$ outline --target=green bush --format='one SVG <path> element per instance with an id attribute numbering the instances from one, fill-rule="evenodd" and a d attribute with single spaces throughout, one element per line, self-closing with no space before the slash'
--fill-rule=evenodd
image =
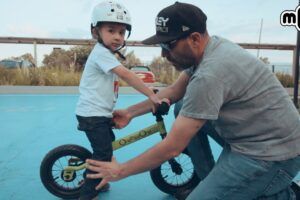
<path id="1" fill-rule="evenodd" d="M 156 81 L 164 84 L 171 85 L 178 77 L 180 73 L 181 72 L 176 71 L 175 69 L 170 62 L 166 59 L 162 57 L 157 57 L 153 59 L 149 67 L 150 67 L 151 71 L 155 74 Z"/>

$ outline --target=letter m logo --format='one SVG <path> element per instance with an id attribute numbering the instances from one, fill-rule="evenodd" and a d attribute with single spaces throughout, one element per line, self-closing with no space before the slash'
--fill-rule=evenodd
<path id="1" fill-rule="evenodd" d="M 281 13 L 280 18 L 280 24 L 283 26 L 294 26 L 300 31 L 299 25 L 300 21 L 298 18 L 299 17 L 300 17 L 299 11 L 300 7 L 300 6 L 298 6 L 295 11 L 291 10 L 286 10 Z"/>

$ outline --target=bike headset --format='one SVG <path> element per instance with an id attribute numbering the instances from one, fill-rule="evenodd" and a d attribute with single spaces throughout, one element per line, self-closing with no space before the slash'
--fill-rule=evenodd
<path id="1" fill-rule="evenodd" d="M 96 28 L 96 33 L 98 37 L 97 41 L 107 48 L 109 49 L 104 43 L 99 33 L 98 29 L 102 23 L 109 22 L 117 23 L 125 25 L 128 32 L 129 32 L 127 38 L 128 39 L 131 33 L 131 18 L 129 12 L 122 4 L 112 1 L 104 1 L 95 6 L 92 13 L 91 26 L 91 33 L 93 36 L 93 31 L 92 33 L 93 28 Z M 126 44 L 126 43 L 125 39 L 124 42 L 122 46 L 115 50 L 111 52 L 113 53 L 117 53 L 123 60 L 127 59 L 121 54 L 119 50 L 123 48 Z"/>

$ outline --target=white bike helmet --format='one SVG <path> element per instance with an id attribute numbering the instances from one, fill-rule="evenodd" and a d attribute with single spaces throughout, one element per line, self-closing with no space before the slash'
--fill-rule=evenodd
<path id="1" fill-rule="evenodd" d="M 94 7 L 92 14 L 91 25 L 92 28 L 97 26 L 101 24 L 103 22 L 112 22 L 124 24 L 126 25 L 126 28 L 129 32 L 128 38 L 129 37 L 131 30 L 131 18 L 129 12 L 122 4 L 112 1 L 103 1 Z"/>

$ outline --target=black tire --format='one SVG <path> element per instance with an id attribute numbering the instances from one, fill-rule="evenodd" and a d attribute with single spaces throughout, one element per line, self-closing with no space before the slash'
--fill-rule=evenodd
<path id="1" fill-rule="evenodd" d="M 86 159 L 91 157 L 91 152 L 84 148 L 77 145 L 69 144 L 67 145 L 63 145 L 55 148 L 49 152 L 47 154 L 42 161 L 40 168 L 40 177 L 43 184 L 48 191 L 54 195 L 61 198 L 66 199 L 72 199 L 79 198 L 80 191 L 84 178 L 84 173 L 85 169 L 78 171 L 74 172 L 72 179 L 67 181 L 63 179 L 63 175 L 62 177 L 64 167 L 68 166 L 71 158 L 80 164 L 84 163 Z"/>
<path id="2" fill-rule="evenodd" d="M 156 168 L 150 171 L 150 175 L 152 180 L 156 187 L 160 189 L 161 191 L 171 195 L 173 195 L 181 191 L 188 190 L 192 189 L 196 187 L 200 181 L 200 180 L 197 175 L 193 165 L 190 157 L 186 151 L 185 151 L 178 156 L 174 158 L 181 167 L 182 171 L 182 173 L 176 173 L 172 171 L 171 166 L 168 162 L 163 163 L 163 164 Z"/>

